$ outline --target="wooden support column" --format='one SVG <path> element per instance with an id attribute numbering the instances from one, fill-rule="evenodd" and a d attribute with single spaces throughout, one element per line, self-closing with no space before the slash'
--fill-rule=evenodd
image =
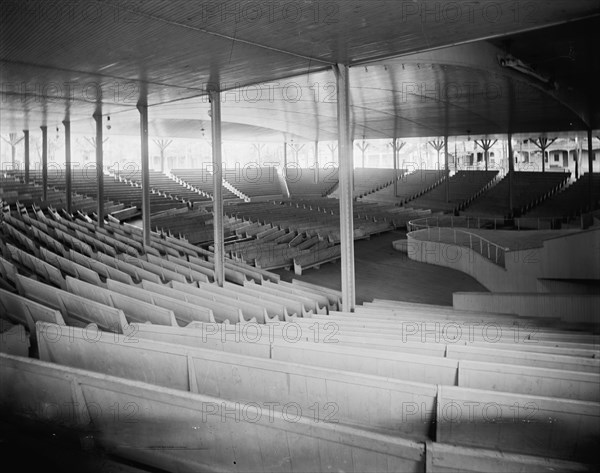
<path id="1" fill-rule="evenodd" d="M 435 140 L 427 143 L 437 151 L 437 170 L 439 171 L 441 166 L 440 165 L 440 153 L 441 151 L 444 147 L 444 142 L 441 140 Z"/>
<path id="2" fill-rule="evenodd" d="M 47 199 L 48 175 L 48 166 L 47 159 L 48 149 L 47 130 L 47 126 L 41 126 L 42 134 L 42 187 L 43 185 L 42 194 L 42 200 L 45 202 Z"/>
<path id="3" fill-rule="evenodd" d="M 484 151 L 485 170 L 488 171 L 489 167 L 489 150 L 497 143 L 497 139 L 492 142 L 492 140 L 489 140 L 485 139 L 480 142 L 478 140 L 474 140 L 476 145 L 481 147 Z"/>
<path id="4" fill-rule="evenodd" d="M 64 119 L 63 123 L 65 130 L 65 172 L 66 186 L 65 190 L 66 204 L 66 210 L 70 215 L 73 211 L 72 206 L 72 175 L 71 152 L 71 132 L 70 121 Z"/>
<path id="5" fill-rule="evenodd" d="M 580 141 L 578 136 L 576 136 L 575 139 L 574 153 L 575 169 L 575 179 L 579 179 L 579 165 L 581 157 L 581 146 Z M 567 152 L 568 156 L 568 160 L 570 158 L 570 154 L 568 150 Z"/>
<path id="6" fill-rule="evenodd" d="M 283 163 L 284 175 L 287 175 L 287 151 L 288 145 L 287 141 L 284 141 L 283 158 Z"/>
<path id="7" fill-rule="evenodd" d="M 97 182 L 97 214 L 98 224 L 100 227 L 104 227 L 104 185 L 103 162 L 103 140 L 102 117 L 101 113 L 95 113 L 93 117 L 96 123 L 96 160 Z"/>
<path id="8" fill-rule="evenodd" d="M 509 133 L 507 143 L 508 148 L 509 172 L 509 177 L 508 175 L 509 183 L 509 208 L 510 212 L 509 212 L 511 219 L 513 216 L 513 184 L 514 162 L 514 156 L 512 144 L 512 135 L 513 134 Z"/>
<path id="9" fill-rule="evenodd" d="M 333 68 L 336 80 L 337 94 L 338 139 L 339 147 L 339 183 L 340 217 L 341 260 L 342 278 L 341 284 L 342 290 L 342 310 L 352 312 L 355 308 L 355 287 L 354 254 L 353 200 L 353 141 L 350 135 L 349 67 L 341 64 L 335 64 Z"/>
<path id="10" fill-rule="evenodd" d="M 144 103 L 138 103 L 137 108 L 140 115 L 140 128 L 141 150 L 142 191 L 142 216 L 143 238 L 143 243 L 145 247 L 151 246 L 151 216 L 150 199 L 149 150 L 148 123 L 148 106 Z"/>
<path id="11" fill-rule="evenodd" d="M 221 126 L 221 111 L 220 92 L 216 90 L 210 90 L 209 95 L 211 107 L 212 151 L 213 177 L 213 216 L 214 238 L 214 249 L 215 281 L 218 286 L 222 287 L 224 283 L 225 266 L 224 247 L 223 212 L 223 207 L 222 188 L 223 184 L 222 173 L 222 149 Z"/>
<path id="12" fill-rule="evenodd" d="M 368 149 L 369 145 L 363 137 L 362 143 L 357 143 L 357 146 L 361 152 L 362 158 L 362 168 L 365 168 L 365 166 L 366 150 Z"/>
<path id="13" fill-rule="evenodd" d="M 448 144 L 448 136 L 445 136 L 444 141 L 445 164 L 445 173 L 446 177 L 445 188 L 445 193 L 446 203 L 448 203 L 450 199 L 450 194 L 449 167 Z"/>
<path id="14" fill-rule="evenodd" d="M 393 138 L 391 145 L 393 150 L 393 154 L 394 182 L 394 197 L 397 197 L 398 191 L 398 182 L 399 178 L 398 174 L 399 162 L 399 153 L 401 149 L 405 146 L 406 142 L 400 142 L 398 138 Z"/>
<path id="15" fill-rule="evenodd" d="M 398 189 L 398 142 L 397 138 L 394 138 L 392 142 L 393 156 L 394 181 L 394 197 L 397 197 Z"/>
<path id="16" fill-rule="evenodd" d="M 547 138 L 543 137 L 540 137 L 539 139 L 532 141 L 534 145 L 540 149 L 542 153 L 542 172 L 544 173 L 545 172 L 546 150 L 555 142 L 557 138 L 551 139 L 551 140 Z"/>
<path id="17" fill-rule="evenodd" d="M 588 192 L 590 208 L 590 211 L 594 210 L 593 187 L 593 181 L 592 177 L 593 173 L 593 159 L 594 155 L 593 150 L 593 141 L 592 130 L 588 128 L 587 132 L 588 150 Z"/>
<path id="18" fill-rule="evenodd" d="M 29 182 L 30 166 L 30 147 L 29 134 L 29 130 L 23 130 L 24 136 L 24 155 L 25 177 L 25 182 L 27 183 Z"/>

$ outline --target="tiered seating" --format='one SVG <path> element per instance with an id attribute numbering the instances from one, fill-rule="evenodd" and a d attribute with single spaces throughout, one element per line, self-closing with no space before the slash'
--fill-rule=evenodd
<path id="1" fill-rule="evenodd" d="M 433 170 L 426 170 L 422 169 L 402 176 L 398 183 L 398 195 L 394 197 L 394 186 L 391 185 L 369 195 L 364 198 L 364 200 L 386 203 L 392 203 L 405 204 L 415 199 L 441 184 L 446 174 L 445 171 Z"/>
<path id="2" fill-rule="evenodd" d="M 513 198 L 513 210 L 516 215 L 520 215 L 534 205 L 543 201 L 556 193 L 567 183 L 570 173 L 512 172 Z M 511 213 L 509 206 L 509 175 L 507 174 L 500 182 L 471 203 L 464 212 L 470 215 L 475 215 L 505 217 Z"/>
<path id="3" fill-rule="evenodd" d="M 51 207 L 58 209 L 62 209 L 66 208 L 66 197 L 64 191 L 59 190 L 52 186 L 52 182 L 49 180 L 46 201 L 43 201 L 43 189 L 42 185 L 34 182 L 25 183 L 19 175 L 9 174 L 10 175 L 0 177 L 0 200 L 9 205 L 14 205 L 18 203 L 24 206 L 28 206 L 35 205 L 44 209 Z M 97 204 L 96 200 L 81 194 L 73 193 L 72 198 L 72 209 L 87 213 L 97 210 Z M 124 208 L 124 204 L 119 204 L 112 202 L 106 202 L 106 209 L 110 212 L 118 211 Z M 41 184 L 41 176 L 39 181 Z"/>
<path id="4" fill-rule="evenodd" d="M 285 173 L 286 184 L 290 193 L 291 197 L 304 198 L 324 197 L 337 187 L 339 180 L 338 167 L 326 167 L 324 168 L 288 168 Z"/>
<path id="5" fill-rule="evenodd" d="M 214 192 L 213 181 L 213 175 L 207 169 L 172 169 L 171 172 L 176 181 L 185 186 L 191 186 L 189 187 L 212 200 Z M 224 186 L 222 189 L 223 199 L 226 200 L 236 200 L 240 198 Z"/>
<path id="6" fill-rule="evenodd" d="M 104 230 L 83 221 L 69 221 L 39 214 L 3 216 L 0 271 L 0 318 L 27 329 L 40 360 L 0 354 L 0 406 L 17 417 L 46 423 L 48 411 L 35 406 L 78 406 L 76 417 L 71 408 L 53 411 L 54 420 L 84 436 L 90 434 L 103 450 L 155 468 L 186 471 L 227 469 L 234 460 L 238 469 L 264 471 L 275 465 L 294 471 L 354 470 L 415 471 L 464 470 L 470 464 L 473 471 L 592 471 L 600 432 L 600 336 L 588 332 L 586 324 L 564 323 L 558 318 L 531 318 L 502 314 L 483 314 L 442 307 L 377 300 L 350 313 L 336 311 L 340 293 L 294 281 L 285 285 L 273 274 L 228 260 L 225 286 L 212 285 L 211 254 L 184 241 L 153 233 L 151 249 L 142 247 L 139 228 L 108 222 Z M 76 270 L 87 262 L 100 279 L 93 282 Z M 108 266 L 127 274 L 130 279 L 114 280 Z M 148 449 L 148 445 L 167 445 L 171 448 Z M 114 405 L 124 411 L 114 416 Z"/>
<path id="7" fill-rule="evenodd" d="M 223 173 L 223 177 L 225 181 L 234 187 L 245 196 L 249 198 L 261 196 L 277 197 L 281 197 L 283 193 L 279 182 L 279 178 L 275 167 L 244 166 L 233 169 L 224 168 Z"/>
<path id="8" fill-rule="evenodd" d="M 532 468 L 541 461 L 563 471 L 576 471 L 584 465 L 571 464 L 569 460 L 592 462 L 598 430 L 599 387 L 597 337 L 543 327 L 545 322 L 498 314 L 491 334 L 486 316 L 415 304 L 408 306 L 377 304 L 358 310 L 356 314 L 338 313 L 293 319 L 286 323 L 266 318 L 267 325 L 239 325 L 234 331 L 221 324 L 196 323 L 188 328 L 132 323 L 124 336 L 96 332 L 91 345 L 89 330 L 69 329 L 68 336 L 56 337 L 58 326 L 41 323 L 37 327 L 41 359 L 68 366 L 176 389 L 169 392 L 172 402 L 180 391 L 218 397 L 219 402 L 252 402 L 252 406 L 275 406 L 274 412 L 284 412 L 277 404 L 292 403 L 320 424 L 335 422 L 339 430 L 376 431 L 381 440 L 389 436 L 418 443 L 426 442 L 448 451 L 449 456 L 470 454 L 484 463 L 498 461 L 493 454 L 498 449 L 510 467 Z M 536 343 L 527 343 L 530 332 L 518 332 L 522 323 L 535 324 Z M 242 416 L 234 418 L 238 429 L 245 425 Z M 314 399 L 324 402 L 315 413 Z M 263 386 L 281 386 L 281 389 L 265 390 Z M 284 386 L 307 386 L 302 391 Z M 435 427 L 435 443 L 428 439 Z M 134 336 L 136 343 L 127 343 Z"/>
<path id="9" fill-rule="evenodd" d="M 445 183 L 436 187 L 410 202 L 410 206 L 414 208 L 425 208 L 434 211 L 452 212 L 460 210 L 488 187 L 498 175 L 498 171 L 460 171 L 449 178 L 449 201 L 446 203 L 446 185 Z"/>
<path id="10" fill-rule="evenodd" d="M 320 200 L 278 203 L 274 202 L 250 203 L 228 205 L 225 210 L 226 214 L 233 218 L 249 220 L 250 224 L 242 224 L 235 230 L 241 241 L 232 241 L 226 245 L 226 249 L 233 258 L 267 269 L 282 268 L 290 269 L 294 267 L 295 274 L 302 274 L 302 271 L 326 263 L 340 259 L 339 206 L 335 199 L 320 199 Z M 369 204 L 358 204 L 355 209 L 355 239 L 367 238 L 371 235 L 391 230 L 397 226 L 405 225 L 407 220 L 420 214 L 395 207 L 391 208 Z"/>
<path id="11" fill-rule="evenodd" d="M 353 195 L 355 199 L 364 197 L 393 185 L 394 181 L 394 171 L 390 169 L 362 168 L 354 168 L 354 186 Z M 332 196 L 337 198 L 339 195 L 339 188 L 330 194 Z M 398 179 L 401 179 L 403 174 L 407 171 L 403 170 L 398 170 Z"/>
<path id="12" fill-rule="evenodd" d="M 104 180 L 104 193 L 107 204 L 105 204 L 105 212 L 111 214 L 120 220 L 138 216 L 142 207 L 142 191 L 141 187 L 125 180 L 121 180 L 105 173 Z M 96 169 L 91 167 L 84 169 L 72 169 L 72 189 L 74 193 L 88 196 L 97 199 Z M 184 207 L 187 205 L 179 200 L 175 200 L 163 194 L 153 192 L 150 196 L 151 212 L 158 212 L 166 209 Z M 48 183 L 63 191 L 66 187 L 66 179 L 63 172 L 49 173 Z M 38 170 L 30 173 L 31 179 L 38 184 L 42 182 L 41 171 Z M 117 207 L 112 202 L 121 203 Z"/>
<path id="13" fill-rule="evenodd" d="M 600 173 L 595 173 L 591 174 L 587 173 L 582 176 L 574 183 L 561 192 L 557 193 L 545 200 L 539 205 L 535 206 L 527 213 L 527 217 L 558 217 L 569 218 L 578 216 L 590 207 L 589 192 L 589 180 L 592 179 L 592 185 L 593 199 L 597 208 L 600 203 Z"/>
<path id="14" fill-rule="evenodd" d="M 149 173 L 151 189 L 164 194 L 172 199 L 195 203 L 198 202 L 207 202 L 211 199 L 205 195 L 201 194 L 197 191 L 193 190 L 163 173 L 159 171 L 150 170 Z M 141 169 L 126 173 L 126 180 L 140 186 L 142 185 L 142 176 Z"/>

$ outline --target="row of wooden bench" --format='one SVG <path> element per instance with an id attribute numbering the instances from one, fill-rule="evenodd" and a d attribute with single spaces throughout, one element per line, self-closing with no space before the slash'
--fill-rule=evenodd
<path id="1" fill-rule="evenodd" d="M 184 328 L 137 324 L 128 325 L 125 336 L 108 335 L 93 328 L 60 328 L 42 323 L 37 329 L 41 357 L 60 363 L 152 383 L 212 395 L 230 401 L 243 400 L 261 405 L 281 401 L 282 397 L 308 413 L 316 398 L 325 402 L 334 398 L 336 421 L 354 427 L 373 428 L 409 438 L 425 439 L 433 422 L 436 426 L 436 440 L 486 448 L 495 448 L 555 457 L 590 459 L 590 448 L 597 436 L 597 403 L 553 400 L 537 396 L 512 395 L 465 387 L 471 382 L 482 383 L 481 373 L 491 371 L 487 363 L 457 362 L 458 373 L 425 385 L 405 379 L 399 372 L 420 371 L 406 366 L 412 358 L 403 355 L 382 354 L 379 350 L 360 350 L 333 345 L 290 341 L 289 324 L 276 327 L 271 342 L 265 339 L 239 340 L 220 323 Z M 540 378 L 550 385 L 560 385 L 551 371 L 520 368 L 527 385 L 540 389 Z M 514 386 L 521 383 L 512 376 L 518 372 L 515 366 L 494 366 L 485 382 L 494 387 L 494 379 L 507 379 Z M 590 374 L 587 395 L 597 396 L 597 376 Z M 364 409 L 366 400 L 389 398 L 392 390 L 394 403 L 375 402 L 372 409 Z M 574 372 L 572 382 L 584 386 L 586 374 L 578 378 Z M 146 338 L 170 341 L 167 345 L 145 342 Z M 566 439 L 556 437 L 556 431 L 574 434 Z M 225 359 L 217 352 L 199 346 L 227 351 L 228 355 Z M 326 421 L 331 412 L 325 410 L 317 420 Z M 426 364 L 421 357 L 412 357 L 413 363 Z M 288 363 L 300 359 L 305 367 Z M 298 391 L 285 386 L 307 386 Z M 328 390 L 318 395 L 319 385 Z M 223 341 L 223 332 L 233 339 Z M 489 435 L 490 430 L 498 431 L 496 435 Z M 250 331 L 245 336 L 252 337 L 254 332 Z M 575 390 L 580 395 L 587 390 Z M 458 377 L 459 387 L 453 385 Z M 571 392 L 564 384 L 563 391 Z"/>

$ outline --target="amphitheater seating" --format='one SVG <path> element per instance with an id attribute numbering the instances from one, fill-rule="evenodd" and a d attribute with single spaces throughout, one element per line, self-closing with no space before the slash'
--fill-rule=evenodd
<path id="1" fill-rule="evenodd" d="M 196 203 L 209 202 L 210 198 L 188 187 L 177 181 L 171 176 L 169 176 L 159 171 L 149 170 L 150 186 L 153 190 L 164 194 L 175 200 L 181 200 L 187 202 Z M 137 169 L 118 176 L 125 180 L 140 186 L 142 185 L 142 171 Z"/>
<path id="2" fill-rule="evenodd" d="M 338 168 L 333 166 L 321 168 L 292 168 L 288 167 L 285 172 L 285 181 L 291 197 L 300 198 L 308 198 L 323 197 L 329 195 L 337 186 L 339 182 Z"/>
<path id="3" fill-rule="evenodd" d="M 534 205 L 546 199 L 560 190 L 567 183 L 570 173 L 512 172 L 513 185 L 513 209 L 509 209 L 509 175 L 505 176 L 500 182 L 474 200 L 463 212 L 468 215 L 494 216 L 502 218 L 514 212 L 519 216 Z"/>
<path id="4" fill-rule="evenodd" d="M 104 179 L 105 213 L 128 218 L 139 215 L 139 210 L 142 206 L 142 193 L 141 186 L 117 178 L 106 173 Z M 96 175 L 96 165 L 82 169 L 72 169 L 72 191 L 75 196 L 79 195 L 91 197 L 93 205 L 86 205 L 82 211 L 88 213 L 98 209 L 95 200 L 97 196 Z M 155 212 L 171 208 L 186 206 L 181 200 L 171 198 L 163 194 L 153 192 L 150 197 L 151 210 Z M 62 170 L 49 169 L 48 185 L 60 190 L 64 193 L 66 186 L 66 177 Z M 31 182 L 38 185 L 42 184 L 42 173 L 40 169 L 30 171 Z M 64 208 L 64 194 L 58 202 L 47 202 L 55 208 Z M 79 199 L 75 198 L 74 208 L 80 208 Z M 17 175 L 22 179 L 25 171 L 20 171 Z M 133 207 L 138 208 L 136 212 L 129 211 Z M 38 191 L 41 196 L 41 186 Z M 30 204 L 26 201 L 21 203 Z"/>
<path id="5" fill-rule="evenodd" d="M 410 173 L 404 174 L 398 182 L 398 195 L 394 197 L 394 186 L 392 185 L 386 187 L 363 198 L 365 200 L 383 203 L 406 204 L 441 184 L 446 174 L 445 171 L 433 170 L 426 170 L 422 169 Z"/>
<path id="6" fill-rule="evenodd" d="M 64 424 L 85 433 L 97 406 L 134 405 L 137 422 L 124 427 L 112 416 L 94 417 L 95 436 L 107 451 L 159 468 L 206 469 L 205 459 L 181 432 L 192 432 L 194 444 L 211 445 L 210 468 L 230 468 L 231 451 L 222 447 L 237 439 L 245 450 L 238 466 L 263 471 L 282 459 L 280 454 L 267 458 L 246 441 L 251 434 L 271 451 L 285 435 L 287 449 L 292 445 L 290 471 L 319 471 L 331 467 L 361 471 L 378 464 L 391 471 L 439 471 L 466 458 L 485 471 L 590 470 L 600 432 L 600 366 L 599 335 L 589 333 L 585 324 L 564 323 L 559 319 L 461 311 L 445 307 L 378 301 L 358 307 L 354 313 L 339 312 L 340 293 L 296 281 L 284 284 L 272 273 L 228 260 L 224 288 L 215 287 L 213 254 L 184 240 L 153 232 L 150 249 L 141 244 L 141 229 L 108 221 L 103 230 L 92 223 L 39 213 L 4 215 L 0 277 L 9 288 L 1 290 L 0 317 L 25 326 L 37 345 L 41 361 L 0 354 L 0 404 L 15 414 L 41 420 L 44 415 L 30 406 L 76 402 L 85 407 L 78 416 L 58 412 Z M 297 246 L 318 243 L 318 236 L 296 236 L 261 222 L 238 222 L 240 231 L 271 243 L 285 239 Z M 382 211 L 380 206 L 360 205 L 354 220 Z M 302 211 L 331 215 L 336 203 L 330 205 L 302 207 Z M 173 450 L 130 448 L 164 443 L 174 441 Z M 246 406 L 237 418 L 222 417 L 221 408 L 235 413 L 236 406 Z M 317 442 L 330 449 L 325 456 L 312 457 Z M 212 435 L 195 432 L 199 417 Z M 289 422 L 289 405 L 296 406 L 295 422 Z M 108 268 L 120 271 L 116 280 Z M 299 207 L 283 205 L 288 212 Z"/>
<path id="7" fill-rule="evenodd" d="M 274 465 L 289 471 L 322 471 L 329 468 L 341 469 L 364 470 L 364 466 L 375 463 L 397 471 L 413 471 L 423 468 L 424 447 L 416 442 L 323 422 L 318 423 L 300 416 L 296 422 L 289 422 L 282 412 L 268 413 L 259 406 L 247 406 L 248 420 L 221 418 L 221 411 L 236 412 L 235 403 L 199 394 L 194 394 L 49 363 L 1 354 L 0 402 L 14 412 L 23 412 L 33 405 L 41 406 L 50 403 L 59 406 L 94 402 L 102 412 L 110 412 L 110 404 L 132 408 L 123 412 L 124 416 L 93 416 L 95 428 L 108 434 L 98 436 L 98 442 L 104 451 L 161 469 L 185 469 L 195 471 L 211 468 L 230 466 L 232 462 L 232 445 L 239 446 L 233 457 L 243 471 L 264 471 Z M 147 449 L 147 445 L 172 445 L 173 434 L 177 432 L 194 432 L 201 421 L 204 432 L 211 432 L 211 438 L 187 436 L 173 449 Z M 92 419 L 90 411 L 86 410 L 82 417 L 59 413 L 57 418 L 65 427 L 79 429 Z M 246 442 L 250 439 L 255 439 L 266 446 L 263 453 Z M 170 429 L 157 428 L 157 419 L 169 419 Z M 289 448 L 289 457 L 281 464 L 281 450 Z M 318 456 L 306 454 L 316 448 L 323 453 Z M 32 412 L 31 418 L 41 419 L 44 413 Z M 23 373 L 12 382 L 7 382 L 16 372 Z M 136 422 L 125 423 L 124 418 L 134 418 Z M 39 386 L 34 390 L 28 390 L 25 386 Z M 23 390 L 23 396 L 13 395 Z M 319 445 L 314 442 L 317 436 Z M 203 447 L 198 449 L 199 441 Z"/>
<path id="8" fill-rule="evenodd" d="M 355 199 L 364 197 L 387 187 L 393 185 L 395 178 L 393 169 L 361 168 L 354 168 L 354 183 L 353 196 Z M 339 198 L 339 187 L 329 194 L 333 197 Z M 403 174 L 407 171 L 403 170 L 398 170 L 398 179 L 401 179 Z"/>
<path id="9" fill-rule="evenodd" d="M 275 167 L 246 166 L 242 167 L 238 166 L 234 169 L 223 168 L 223 177 L 226 182 L 237 190 L 246 197 L 250 198 L 260 196 L 281 197 L 283 193 L 280 185 L 277 171 Z"/>
<path id="10" fill-rule="evenodd" d="M 595 173 L 591 174 L 587 173 L 580 177 L 576 182 L 569 186 L 561 192 L 555 194 L 542 202 L 526 213 L 527 217 L 550 218 L 572 218 L 580 215 L 586 210 L 590 208 L 589 189 L 589 180 L 592 179 L 592 198 L 597 208 L 600 201 L 600 173 Z"/>
<path id="11" fill-rule="evenodd" d="M 414 208 L 426 208 L 435 211 L 451 212 L 458 211 L 466 205 L 489 186 L 498 175 L 498 171 L 460 171 L 449 178 L 449 199 L 446 203 L 446 184 L 444 183 L 434 188 L 410 202 L 410 206 Z"/>
<path id="12" fill-rule="evenodd" d="M 47 199 L 43 202 L 43 189 L 41 184 L 37 184 L 33 182 L 25 183 L 20 176 L 11 174 L 12 175 L 0 177 L 0 200 L 9 205 L 14 205 L 18 203 L 27 206 L 36 205 L 45 209 L 49 207 L 60 209 L 66 208 L 66 198 L 64 192 L 52 187 L 50 183 L 47 192 Z M 97 203 L 95 199 L 79 194 L 73 192 L 72 199 L 72 208 L 86 213 L 90 213 L 97 209 Z M 114 212 L 123 209 L 124 205 L 111 202 L 107 202 L 105 206 L 108 212 Z"/>
<path id="13" fill-rule="evenodd" d="M 175 179 L 176 181 L 185 186 L 189 186 L 192 190 L 196 190 L 201 194 L 211 199 L 214 195 L 213 178 L 213 174 L 206 169 L 172 169 L 171 174 Z M 222 189 L 223 199 L 226 200 L 235 200 L 240 197 L 224 186 Z"/>
<path id="14" fill-rule="evenodd" d="M 226 243 L 226 250 L 232 258 L 266 269 L 285 268 L 290 270 L 293 266 L 297 274 L 301 274 L 303 270 L 340 259 L 339 203 L 335 199 L 321 198 L 322 199 L 242 203 L 228 205 L 224 210 L 231 219 L 246 220 L 252 223 L 236 223 L 235 231 L 239 238 Z M 411 219 L 429 215 L 431 211 L 414 211 L 398 207 L 365 202 L 357 203 L 354 208 L 354 239 L 365 238 L 403 226 Z"/>

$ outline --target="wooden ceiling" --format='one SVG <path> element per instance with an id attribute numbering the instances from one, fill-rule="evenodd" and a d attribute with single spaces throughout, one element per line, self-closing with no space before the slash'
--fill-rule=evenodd
<path id="1" fill-rule="evenodd" d="M 151 135 L 197 137 L 203 127 L 210 128 L 206 90 L 211 83 L 228 92 L 223 96 L 224 139 L 255 139 L 261 141 L 336 139 L 335 87 L 331 64 L 349 63 L 354 135 L 356 139 L 420 136 L 497 134 L 507 132 L 540 132 L 600 128 L 598 97 L 593 81 L 599 74 L 598 58 L 600 1 L 592 0 L 469 1 L 461 2 L 387 0 L 275 2 L 269 0 L 202 2 L 188 0 L 100 1 L 2 2 L 0 20 L 0 78 L 2 85 L 0 128 L 1 133 L 60 126 L 63 120 L 71 120 L 74 133 L 93 134 L 92 113 L 111 117 L 111 133 L 136 134 L 139 127 L 136 104 L 141 101 L 150 104 Z M 499 66 L 498 57 L 511 53 L 560 85 L 550 88 L 532 76 Z"/>

